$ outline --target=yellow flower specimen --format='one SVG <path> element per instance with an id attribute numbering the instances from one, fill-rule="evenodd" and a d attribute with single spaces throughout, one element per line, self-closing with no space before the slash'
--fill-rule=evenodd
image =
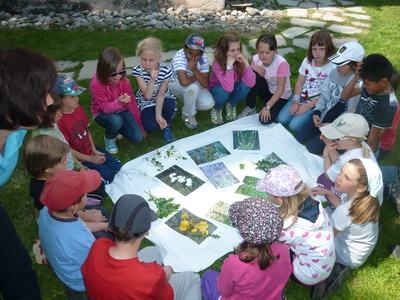
<path id="1" fill-rule="evenodd" d="M 188 228 L 189 222 L 185 220 L 183 220 L 180 224 L 179 230 L 180 229 L 182 231 L 186 231 Z"/>

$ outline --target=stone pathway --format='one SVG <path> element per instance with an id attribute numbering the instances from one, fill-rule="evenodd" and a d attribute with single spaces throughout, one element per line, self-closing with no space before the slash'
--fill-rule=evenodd
<path id="1" fill-rule="evenodd" d="M 287 0 L 277 0 L 278 4 L 285 8 L 280 11 L 281 16 L 285 16 L 290 18 L 289 22 L 293 26 L 276 35 L 279 49 L 279 54 L 284 55 L 298 51 L 295 47 L 306 49 L 308 48 L 309 40 L 313 33 L 319 29 L 324 29 L 330 32 L 345 35 L 342 37 L 334 37 L 333 42 L 336 48 L 349 41 L 358 41 L 355 37 L 350 36 L 354 34 L 367 33 L 370 26 L 369 22 L 371 18 L 361 6 L 355 6 L 354 2 L 343 0 L 305 0 L 301 1 Z M 90 79 L 96 68 L 97 60 L 83 61 L 83 67 L 80 69 L 79 74 L 69 74 L 73 76 L 78 75 L 77 79 Z M 60 61 L 57 64 L 59 72 L 77 66 L 79 62 Z M 139 63 L 139 58 L 135 56 L 125 58 L 125 62 L 130 73 L 131 68 Z M 171 60 L 178 49 L 176 50 L 163 53 L 163 60 L 168 64 Z M 245 54 L 250 58 L 247 47 L 255 49 L 256 39 L 252 39 L 244 49 Z M 206 48 L 206 52 L 211 63 L 213 60 L 213 48 Z M 348 26 L 349 22 L 352 26 Z"/>

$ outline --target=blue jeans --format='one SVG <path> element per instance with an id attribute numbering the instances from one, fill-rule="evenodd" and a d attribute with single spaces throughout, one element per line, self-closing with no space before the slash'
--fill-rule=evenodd
<path id="1" fill-rule="evenodd" d="M 384 186 L 386 186 L 392 182 L 399 180 L 398 166 L 387 166 L 381 165 L 380 167 L 382 174 L 383 182 Z"/>
<path id="2" fill-rule="evenodd" d="M 250 90 L 250 87 L 246 86 L 242 81 L 239 81 L 234 84 L 234 88 L 232 92 L 229 92 L 223 89 L 222 85 L 218 85 L 211 87 L 210 91 L 215 101 L 215 105 L 214 108 L 219 111 L 221 111 L 223 107 L 224 104 L 228 102 L 229 103 L 234 107 L 241 101 L 246 97 Z"/>
<path id="3" fill-rule="evenodd" d="M 115 175 L 121 168 L 122 167 L 120 161 L 113 157 L 106 151 L 101 148 L 97 147 L 96 148 L 97 150 L 105 154 L 106 160 L 103 164 L 96 164 L 88 162 L 82 162 L 83 165 L 90 169 L 97 170 L 100 174 L 103 179 L 110 183 L 112 182 L 115 176 Z"/>
<path id="4" fill-rule="evenodd" d="M 115 139 L 120 132 L 124 137 L 133 142 L 139 142 L 143 139 L 143 135 L 141 130 L 138 124 L 133 116 L 129 110 L 125 110 L 117 113 L 107 114 L 102 112 L 97 116 L 95 117 L 95 121 L 101 126 L 105 129 L 105 137 L 108 139 Z"/>
<path id="5" fill-rule="evenodd" d="M 289 100 L 281 110 L 277 117 L 276 121 L 282 124 L 283 125 L 288 125 L 289 129 L 296 132 L 299 132 L 307 122 L 311 119 L 313 111 L 313 109 L 311 109 L 304 113 L 304 114 L 292 116 L 290 112 L 290 108 L 293 102 Z M 306 103 L 306 101 L 304 101 L 301 97 L 300 102 L 302 103 Z"/>
<path id="6" fill-rule="evenodd" d="M 151 133 L 157 131 L 160 127 L 156 120 L 155 115 L 155 106 L 151 106 L 143 109 L 140 114 L 143 125 L 146 132 Z M 162 111 L 162 116 L 166 121 L 168 125 L 169 125 L 176 114 L 178 108 L 175 98 L 165 98 L 164 101 Z"/>

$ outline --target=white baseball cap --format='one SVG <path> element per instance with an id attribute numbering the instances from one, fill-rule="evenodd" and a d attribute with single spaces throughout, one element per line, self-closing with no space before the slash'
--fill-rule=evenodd
<path id="1" fill-rule="evenodd" d="M 354 42 L 348 42 L 344 44 L 338 49 L 337 53 L 328 58 L 331 62 L 339 66 L 342 66 L 352 61 L 358 62 L 362 61 L 365 55 L 365 51 L 362 45 L 361 45 L 357 42 L 352 41 Z"/>
<path id="2" fill-rule="evenodd" d="M 331 123 L 327 125 L 320 127 L 320 130 L 323 135 L 329 139 L 336 139 L 341 138 L 346 136 L 358 138 L 365 138 L 368 134 L 369 130 L 369 126 L 367 121 L 362 115 L 351 113 L 345 113 L 338 117 Z"/>

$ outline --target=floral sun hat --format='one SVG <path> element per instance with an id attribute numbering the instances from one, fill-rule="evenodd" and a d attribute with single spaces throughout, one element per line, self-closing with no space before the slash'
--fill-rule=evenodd
<path id="1" fill-rule="evenodd" d="M 274 196 L 281 197 L 287 197 L 295 195 L 299 193 L 305 186 L 304 182 L 299 174 L 292 166 L 284 164 L 274 168 L 266 175 L 264 179 L 259 181 L 256 185 L 256 188 L 258 191 L 265 192 Z M 301 186 L 296 189 L 296 186 L 301 182 L 302 182 Z"/>
<path id="2" fill-rule="evenodd" d="M 268 199 L 260 197 L 255 198 L 249 198 L 233 203 L 229 209 L 229 217 L 233 225 L 238 228 L 239 232 L 244 240 L 254 245 L 266 244 L 274 241 L 278 239 L 283 228 L 283 220 L 280 216 L 275 206 Z"/>

